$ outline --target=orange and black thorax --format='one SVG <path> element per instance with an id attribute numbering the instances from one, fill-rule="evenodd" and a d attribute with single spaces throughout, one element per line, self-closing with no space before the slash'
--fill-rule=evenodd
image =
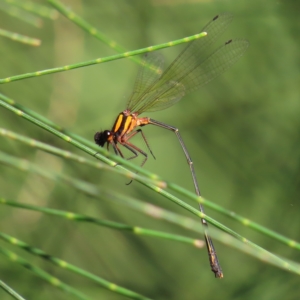
<path id="1" fill-rule="evenodd" d="M 107 143 L 115 143 L 113 144 L 122 143 L 126 140 L 126 136 L 136 128 L 136 127 L 141 126 L 148 124 L 148 118 L 138 118 L 138 113 L 131 113 L 128 109 L 119 114 L 111 130 L 106 130 L 102 132 L 97 132 L 94 137 L 95 143 L 102 147 Z"/>
<path id="2" fill-rule="evenodd" d="M 113 132 L 113 137 L 109 138 L 111 139 L 113 138 L 117 140 L 128 134 L 138 126 L 137 124 L 138 117 L 137 119 L 137 114 L 133 113 L 131 115 L 129 111 L 125 110 L 119 114 L 115 122 L 111 131 L 112 134 Z"/>

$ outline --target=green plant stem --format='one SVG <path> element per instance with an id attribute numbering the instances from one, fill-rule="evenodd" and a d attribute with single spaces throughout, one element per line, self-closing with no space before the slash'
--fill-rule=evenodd
<path id="1" fill-rule="evenodd" d="M 15 299 L 20 300 L 24 300 L 26 299 L 22 297 L 22 296 L 17 293 L 11 288 L 1 280 L 0 281 L 0 286 L 4 291 L 10 295 Z"/>
<path id="2" fill-rule="evenodd" d="M 60 217 L 73 221 L 78 222 L 82 222 L 91 223 L 100 226 L 106 227 L 112 229 L 129 232 L 135 235 L 142 235 L 147 236 L 155 238 L 161 238 L 188 244 L 192 246 L 196 246 L 198 248 L 203 248 L 204 242 L 197 239 L 188 238 L 183 236 L 177 235 L 155 230 L 152 230 L 136 226 L 132 226 L 107 220 L 103 220 L 81 214 L 65 211 L 25 204 L 5 199 L 0 196 L 0 204 L 8 205 L 14 207 L 26 209 Z M 6 234 L 0 233 L 0 237 L 4 238 Z"/>
<path id="3" fill-rule="evenodd" d="M 85 31 L 89 34 L 93 36 L 119 53 L 128 51 L 127 50 L 127 49 L 119 45 L 113 40 L 109 39 L 106 35 L 102 34 L 99 30 L 90 24 L 73 11 L 72 11 L 70 7 L 65 6 L 64 4 L 57 0 L 48 0 L 48 2 L 69 20 Z M 140 59 L 135 57 L 130 57 L 132 60 L 138 63 L 142 63 Z"/>
<path id="4" fill-rule="evenodd" d="M 91 298 L 89 298 L 77 290 L 66 284 L 62 282 L 57 278 L 53 276 L 39 268 L 33 265 L 27 260 L 21 257 L 15 253 L 2 247 L 0 247 L 0 252 L 5 256 L 11 261 L 19 264 L 32 272 L 37 276 L 41 278 L 50 284 L 59 288 L 64 291 L 69 293 L 78 298 L 84 300 L 88 300 Z"/>
<path id="5" fill-rule="evenodd" d="M 27 44 L 33 46 L 40 46 L 41 42 L 41 40 L 35 38 L 31 38 L 27 36 L 13 32 L 2 29 L 0 29 L 0 36 L 3 36 L 15 41 L 20 42 L 24 44 Z"/>
<path id="6" fill-rule="evenodd" d="M 117 168 L 109 166 L 96 160 L 91 160 L 79 155 L 73 153 L 41 142 L 24 136 L 11 131 L 7 130 L 3 128 L 0 128 L 0 136 L 10 137 L 9 138 L 23 143 L 31 147 L 53 154 L 57 156 L 83 164 L 90 166 L 94 168 L 112 172 L 119 174 L 131 180 L 135 180 L 141 176 L 137 174 L 132 172 L 128 172 L 128 170 L 124 169 Z M 154 182 L 153 180 L 143 177 L 147 181 L 154 183 L 161 186 L 161 182 Z"/>
<path id="7" fill-rule="evenodd" d="M 56 257 L 52 256 L 37 248 L 31 246 L 26 243 L 6 234 L 0 232 L 0 238 L 14 245 L 23 249 L 30 253 L 40 257 L 51 262 L 55 265 L 73 272 L 92 280 L 97 283 L 104 288 L 111 291 L 133 299 L 142 300 L 149 300 L 149 298 L 139 294 L 117 285 L 117 284 L 108 281 L 93 274 L 83 270 L 67 262 Z M 51 280 L 46 276 L 42 277 L 45 278 L 52 282 L 55 281 L 52 276 Z"/>
<path id="8" fill-rule="evenodd" d="M 175 236 L 173 237 L 167 233 L 158 233 L 157 231 L 145 230 L 139 227 L 133 227 L 113 222 L 100 220 L 81 215 L 70 212 L 59 211 L 47 208 L 30 205 L 8 200 L 0 197 L 0 204 L 1 204 L 38 211 L 49 214 L 57 215 L 73 221 L 91 222 L 95 224 L 119 230 L 129 230 L 136 234 L 150 235 L 156 237 L 171 239 L 181 242 L 187 242 L 198 248 L 203 248 L 204 242 L 196 239 L 188 241 L 185 237 L 182 239 Z M 211 233 L 214 238 L 229 246 L 240 250 L 260 260 L 297 274 L 300 275 L 300 265 L 294 262 L 289 262 L 276 256 L 262 248 L 255 248 L 250 244 L 241 242 L 226 234 L 212 230 Z M 182 217 L 172 213 L 172 222 L 194 231 L 199 232 L 204 232 L 201 225 L 192 220 L 188 222 L 182 222 Z M 93 280 L 98 280 L 93 278 L 94 275 L 89 276 L 89 273 L 84 273 L 81 269 L 77 270 L 76 267 L 70 266 L 65 262 L 61 263 L 61 260 L 55 259 L 55 261 L 50 260 L 57 265 L 61 265 L 69 270 L 87 277 Z M 113 192 L 101 192 L 102 196 L 110 199 L 110 201 L 113 199 L 120 198 L 119 203 L 126 201 L 133 200 L 120 194 L 119 196 Z M 1 234 L 0 237 L 6 240 L 9 239 L 10 242 L 24 248 L 27 251 L 32 252 L 27 243 L 25 246 L 17 242 L 15 238 L 7 238 L 5 234 Z M 43 254 L 45 258 L 50 259 L 50 255 Z M 36 255 L 39 255 L 37 251 Z"/>
<path id="9" fill-rule="evenodd" d="M 58 13 L 56 10 L 48 8 L 49 7 L 39 4 L 35 3 L 31 1 L 17 0 L 6 0 L 4 1 L 11 5 L 22 8 L 22 9 L 35 14 L 42 17 L 48 18 L 53 20 L 57 18 L 58 17 Z"/>
<path id="10" fill-rule="evenodd" d="M 32 13 L 27 12 L 22 9 L 18 7 L 15 7 L 10 4 L 8 4 L 4 2 L 0 2 L 0 10 L 1 10 L 11 16 L 38 28 L 41 27 L 42 23 L 42 19 L 33 15 Z"/>
<path id="11" fill-rule="evenodd" d="M 36 77 L 49 74 L 67 71 L 74 69 L 107 62 L 123 58 L 127 58 L 133 56 L 145 53 L 154 51 L 165 48 L 170 47 L 184 43 L 190 42 L 199 38 L 205 37 L 207 33 L 203 32 L 205 33 L 201 33 L 181 39 L 172 41 L 166 43 L 130 51 L 123 53 L 102 58 L 99 58 L 92 60 L 78 63 L 64 66 L 50 69 L 33 72 L 0 79 L 0 84 L 8 83 L 10 82 L 28 78 Z"/>
<path id="12" fill-rule="evenodd" d="M 237 221 L 247 227 L 254 229 L 254 230 L 272 238 L 290 247 L 295 249 L 300 250 L 300 243 L 294 240 L 287 238 L 284 236 L 263 226 L 259 225 L 259 224 L 241 216 L 232 211 L 227 210 L 219 205 L 207 200 L 203 197 L 199 197 L 191 192 L 175 184 L 171 183 L 167 183 L 167 187 L 174 191 L 178 192 L 182 195 L 187 197 L 192 200 L 202 204 L 224 215 Z"/>
<path id="13" fill-rule="evenodd" d="M 140 180 L 141 183 L 155 191 L 163 195 L 168 199 L 182 207 L 197 216 L 208 221 L 209 223 L 213 224 L 220 229 L 226 232 L 230 235 L 249 246 L 253 249 L 252 253 L 258 253 L 260 257 L 266 261 L 270 261 L 274 264 L 279 265 L 283 268 L 292 271 L 300 273 L 300 269 L 285 261 L 279 258 L 273 254 L 257 245 L 225 226 L 203 213 L 187 204 L 176 197 L 157 187 L 146 183 Z M 99 195 L 103 196 L 114 197 L 114 193 L 106 193 L 106 196 L 104 191 L 101 191 L 96 187 L 91 184 L 80 181 L 73 178 L 68 178 L 67 176 L 57 175 L 52 175 L 50 174 L 50 178 L 59 179 L 63 179 L 67 183 L 75 188 L 88 195 L 95 198 L 99 198 Z M 38 171 L 36 167 L 32 167 L 27 161 L 18 162 L 18 160 L 10 158 L 6 155 L 5 162 L 12 164 L 22 170 L 27 170 Z M 48 174 L 49 172 L 43 171 L 39 171 L 42 176 L 49 176 Z"/>

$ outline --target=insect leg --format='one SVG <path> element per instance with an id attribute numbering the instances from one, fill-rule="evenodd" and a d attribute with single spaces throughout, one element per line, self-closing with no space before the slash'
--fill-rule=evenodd
<path id="1" fill-rule="evenodd" d="M 190 168 L 191 173 L 193 180 L 195 190 L 197 195 L 201 196 L 194 168 L 192 160 L 180 134 L 178 128 L 171 126 L 155 120 L 148 118 L 148 124 L 151 124 L 171 131 L 175 133 L 179 141 L 184 153 Z M 215 273 L 215 277 L 222 278 L 223 276 L 222 270 L 218 260 L 217 256 L 212 240 L 209 235 L 208 230 L 208 225 L 206 220 L 201 218 L 201 222 L 204 227 L 204 233 L 206 244 L 208 251 L 210 264 L 211 266 L 211 270 Z M 203 204 L 199 204 L 200 211 L 204 214 L 204 209 L 202 205 Z"/>

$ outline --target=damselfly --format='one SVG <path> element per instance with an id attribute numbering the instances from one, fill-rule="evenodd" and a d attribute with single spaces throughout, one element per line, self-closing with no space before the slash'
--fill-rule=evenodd
<path id="1" fill-rule="evenodd" d="M 130 142 L 130 141 L 136 134 L 140 133 L 152 155 L 154 157 L 142 129 L 138 128 L 149 124 L 155 125 L 171 131 L 175 133 L 179 141 L 188 162 L 192 176 L 196 194 L 200 197 L 200 191 L 196 177 L 193 163 L 181 136 L 177 128 L 152 119 L 148 117 L 139 117 L 141 113 L 156 111 L 165 109 L 173 105 L 188 93 L 195 90 L 210 81 L 233 65 L 246 50 L 249 44 L 245 39 L 233 39 L 228 41 L 212 53 L 207 52 L 209 47 L 225 30 L 231 21 L 233 17 L 229 12 L 215 16 L 201 31 L 208 35 L 192 42 L 185 48 L 168 68 L 163 71 L 163 57 L 155 53 L 149 53 L 144 56 L 143 62 L 138 74 L 132 94 L 125 110 L 119 114 L 111 130 L 106 130 L 95 134 L 94 139 L 97 144 L 102 147 L 106 144 L 108 149 L 111 144 L 117 155 L 124 156 L 119 146 L 119 144 L 128 149 L 134 155 L 128 159 L 136 158 L 140 153 L 145 158 L 140 166 L 144 165 L 147 159 L 147 153 Z M 208 252 L 211 268 L 215 275 L 215 277 L 222 278 L 223 274 L 216 253 L 213 243 L 208 233 L 207 221 L 204 219 L 200 219 L 204 227 L 204 234 Z M 204 213 L 203 207 L 200 203 L 200 211 Z"/>

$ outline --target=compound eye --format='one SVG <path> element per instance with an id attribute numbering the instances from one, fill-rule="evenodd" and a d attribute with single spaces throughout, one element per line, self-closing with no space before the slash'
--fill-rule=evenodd
<path id="1" fill-rule="evenodd" d="M 102 132 L 96 132 L 96 134 L 94 136 L 95 143 L 102 147 L 103 147 L 108 140 L 108 138 L 111 134 L 111 132 L 107 130 L 106 130 Z"/>

